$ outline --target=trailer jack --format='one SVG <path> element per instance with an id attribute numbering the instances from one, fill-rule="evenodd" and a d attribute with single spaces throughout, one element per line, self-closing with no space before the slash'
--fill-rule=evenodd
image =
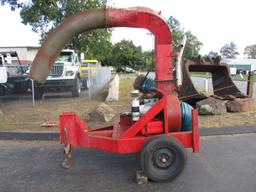
<path id="1" fill-rule="evenodd" d="M 68 155 L 67 156 L 66 160 L 65 158 L 62 164 L 63 168 L 67 169 L 71 168 L 73 164 L 72 149 L 71 145 L 69 144 L 69 140 L 67 130 L 65 127 L 64 129 L 66 144 L 64 146 L 64 154 Z"/>

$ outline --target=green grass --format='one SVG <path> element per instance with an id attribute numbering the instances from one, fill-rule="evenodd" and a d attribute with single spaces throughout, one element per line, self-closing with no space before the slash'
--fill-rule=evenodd
<path id="1" fill-rule="evenodd" d="M 120 97 L 124 96 L 129 95 L 130 92 L 133 88 L 133 83 L 135 79 L 135 76 L 131 76 L 129 77 L 121 78 L 120 81 L 120 85 L 119 89 L 120 93 Z"/>
<path id="2" fill-rule="evenodd" d="M 213 77 L 212 76 L 211 73 L 201 72 L 191 72 L 191 74 L 190 72 L 191 76 L 196 77 L 209 78 Z"/>
<path id="3" fill-rule="evenodd" d="M 243 79 L 240 75 L 233 75 L 231 76 L 234 81 L 247 81 L 248 77 L 248 75 L 243 75 Z M 255 80 L 254 79 L 254 81 L 255 81 Z"/>

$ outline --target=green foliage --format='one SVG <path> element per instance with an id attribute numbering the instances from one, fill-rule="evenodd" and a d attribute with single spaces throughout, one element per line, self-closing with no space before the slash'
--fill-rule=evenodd
<path id="1" fill-rule="evenodd" d="M 171 15 L 167 21 L 167 25 L 168 24 L 172 31 L 172 42 L 173 48 L 175 51 L 179 51 L 180 50 L 180 46 L 182 42 L 182 39 L 184 35 L 184 31 L 181 27 L 180 23 L 177 19 L 172 16 Z"/>
<path id="2" fill-rule="evenodd" d="M 238 55 L 237 48 L 234 42 L 229 42 L 231 43 L 226 43 L 220 50 L 221 55 L 226 58 L 236 58 L 236 55 Z"/>
<path id="3" fill-rule="evenodd" d="M 105 7 L 107 2 L 103 0 L 86 0 L 82 1 L 62 0 L 32 0 L 28 1 L 16 0 L 1 0 L 1 5 L 9 4 L 12 10 L 16 9 L 21 8 L 20 14 L 22 21 L 26 26 L 28 24 L 32 26 L 33 31 L 41 33 L 42 37 L 50 31 L 51 29 L 56 27 L 59 23 L 63 21 L 63 19 L 77 12 L 90 8 Z"/>
<path id="4" fill-rule="evenodd" d="M 247 46 L 246 47 L 244 50 L 245 55 L 246 54 L 248 58 L 252 59 L 256 59 L 256 44 Z"/>
<path id="5" fill-rule="evenodd" d="M 113 50 L 113 56 L 112 54 L 113 59 L 113 63 L 114 63 L 116 68 L 129 67 L 133 68 L 134 69 L 139 69 L 144 65 L 145 67 L 145 63 L 143 59 L 144 59 L 141 47 L 139 46 L 135 46 L 132 41 L 124 40 L 123 40 L 119 42 L 115 44 L 114 43 Z"/>
<path id="6" fill-rule="evenodd" d="M 21 8 L 22 6 L 22 2 L 21 2 L 18 0 L 0 0 L 2 6 L 6 4 L 9 4 L 12 11 L 13 11 L 18 8 Z"/>
<path id="7" fill-rule="evenodd" d="M 171 15 L 167 21 L 167 25 L 168 24 L 172 31 L 172 38 L 173 38 L 172 42 L 174 51 L 179 51 L 181 47 L 183 36 L 186 35 L 187 37 L 187 42 L 185 47 L 184 52 L 183 58 L 190 58 L 199 54 L 200 49 L 203 44 L 199 41 L 195 35 L 193 35 L 191 31 L 184 31 L 184 30 L 181 26 L 180 22 L 175 18 L 172 16 Z"/>
<path id="8" fill-rule="evenodd" d="M 144 53 L 143 51 L 144 66 L 142 66 L 142 70 L 143 69 L 146 71 L 153 71 L 155 69 L 154 60 L 154 55 L 153 51 L 145 51 Z"/>
<path id="9" fill-rule="evenodd" d="M 185 32 L 186 37 L 187 35 L 187 41 L 184 51 L 184 58 L 189 58 L 199 55 L 199 52 L 202 45 L 203 45 L 202 42 L 199 41 L 195 35 L 193 35 L 191 31 L 187 31 L 188 32 Z"/>
<path id="10" fill-rule="evenodd" d="M 99 29 L 88 32 L 86 32 L 82 34 L 80 34 L 76 41 L 73 41 L 73 43 L 78 43 L 70 46 L 72 47 L 70 48 L 74 48 L 79 51 L 85 53 L 85 58 L 88 59 L 96 59 L 102 62 L 103 64 L 112 54 L 112 43 L 110 42 L 111 32 L 104 29 Z"/>
<path id="11" fill-rule="evenodd" d="M 209 55 L 205 55 L 211 58 L 218 57 L 219 56 L 218 52 L 211 51 L 207 54 Z"/>

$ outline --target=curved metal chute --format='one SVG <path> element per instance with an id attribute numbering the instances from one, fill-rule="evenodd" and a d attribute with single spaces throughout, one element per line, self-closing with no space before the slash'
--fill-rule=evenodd
<path id="1" fill-rule="evenodd" d="M 145 28 L 152 32 L 155 36 L 155 52 L 156 78 L 157 86 L 161 89 L 169 94 L 170 93 L 176 92 L 176 88 L 173 82 L 174 78 L 172 73 L 173 69 L 171 56 L 173 55 L 172 44 L 172 34 L 168 26 L 159 13 L 147 8 L 139 7 L 134 8 L 122 9 L 107 8 L 105 9 L 92 9 L 81 12 L 69 17 L 62 22 L 59 26 L 49 33 L 38 52 L 33 62 L 30 74 L 31 78 L 41 83 L 45 81 L 51 68 L 60 52 L 72 39 L 74 37 L 81 33 L 95 29 L 111 27 L 126 27 Z"/>
<path id="2" fill-rule="evenodd" d="M 30 73 L 31 78 L 41 83 L 45 82 L 46 79 L 49 73 L 51 68 L 55 61 L 57 57 L 62 50 L 72 39 L 72 38 L 85 31 L 88 31 L 93 29 L 100 28 L 104 27 L 106 22 L 105 11 L 104 9 L 97 9 L 95 10 L 89 10 L 84 12 L 78 13 L 70 17 L 65 20 L 56 28 L 48 34 L 37 54 L 32 64 L 32 67 Z"/>

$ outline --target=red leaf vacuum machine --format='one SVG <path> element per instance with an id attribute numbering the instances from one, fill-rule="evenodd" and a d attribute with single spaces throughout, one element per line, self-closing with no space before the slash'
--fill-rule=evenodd
<path id="1" fill-rule="evenodd" d="M 186 153 L 185 148 L 192 148 L 194 152 L 199 152 L 200 140 L 199 141 L 198 120 L 197 111 L 193 109 L 186 110 L 188 107 L 178 99 L 177 94 L 176 78 L 173 74 L 173 65 L 172 58 L 178 55 L 172 50 L 172 33 L 168 26 L 160 14 L 150 9 L 141 7 L 121 9 L 112 8 L 90 9 L 75 14 L 67 18 L 46 37 L 33 62 L 30 74 L 31 78 L 40 83 L 44 83 L 55 60 L 63 48 L 76 36 L 83 32 L 101 28 L 123 27 L 142 28 L 149 30 L 155 37 L 155 47 L 154 51 L 155 65 L 155 85 L 151 86 L 152 82 L 149 81 L 147 77 L 141 78 L 139 91 L 137 90 L 132 91 L 131 111 L 120 114 L 120 122 L 114 125 L 101 128 L 91 128 L 74 113 L 70 112 L 60 114 L 60 120 L 61 142 L 64 146 L 64 150 L 67 155 L 67 159 L 62 163 L 66 168 L 70 167 L 72 162 L 72 153 L 75 147 L 100 150 L 119 154 L 140 153 L 140 162 L 141 168 L 145 176 L 151 180 L 157 182 L 169 181 L 177 177 L 182 171 L 186 162 Z M 190 111 L 184 115 L 184 111 Z M 142 95 L 138 97 L 140 91 Z"/>

